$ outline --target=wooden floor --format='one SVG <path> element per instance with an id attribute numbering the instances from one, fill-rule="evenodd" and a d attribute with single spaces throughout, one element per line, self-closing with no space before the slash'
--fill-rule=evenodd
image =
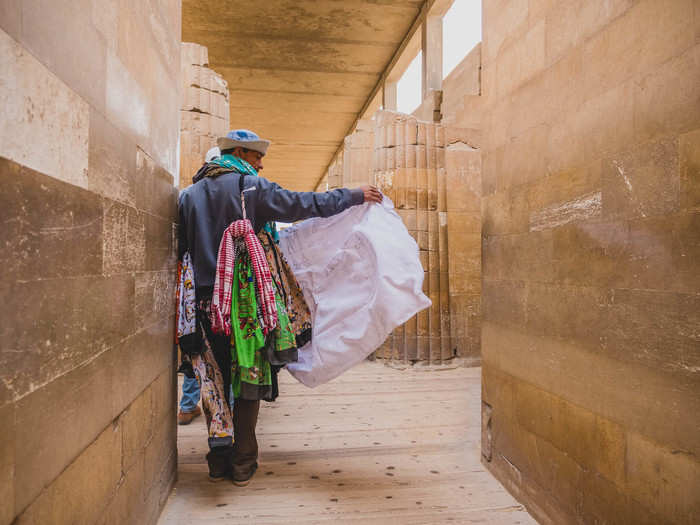
<path id="1" fill-rule="evenodd" d="M 177 483 L 158 524 L 295 524 L 336 523 L 405 525 L 449 523 L 528 524 L 536 523 L 480 463 L 480 368 L 460 368 L 436 371 L 392 369 L 379 363 L 366 362 L 330 383 L 312 390 L 302 386 L 285 372 L 280 373 L 281 395 L 277 403 L 262 403 L 258 431 L 261 466 L 249 486 L 241 489 L 228 482 L 213 484 L 207 478 L 205 425 L 202 417 L 185 427 L 178 427 L 179 466 Z"/>

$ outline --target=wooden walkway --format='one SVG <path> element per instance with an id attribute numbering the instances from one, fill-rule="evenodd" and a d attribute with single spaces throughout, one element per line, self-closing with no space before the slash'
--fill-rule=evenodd
<path id="1" fill-rule="evenodd" d="M 224 524 L 325 524 L 334 523 L 407 525 L 448 523 L 525 524 L 537 523 L 480 464 L 480 368 L 460 368 L 436 371 L 414 369 L 396 370 L 378 363 L 366 362 L 326 385 L 313 389 L 305 388 L 285 372 L 280 373 L 281 395 L 276 403 L 262 405 L 258 430 L 260 468 L 248 487 L 239 488 L 228 482 L 212 483 L 207 480 L 206 431 L 202 416 L 186 427 L 178 427 L 179 464 L 177 485 L 160 518 L 159 525 Z"/>

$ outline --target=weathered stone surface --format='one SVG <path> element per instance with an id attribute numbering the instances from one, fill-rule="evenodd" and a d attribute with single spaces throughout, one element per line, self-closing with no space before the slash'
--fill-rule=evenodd
<path id="1" fill-rule="evenodd" d="M 88 189 L 93 192 L 129 206 L 135 206 L 137 195 L 142 195 L 143 181 L 136 177 L 136 146 L 126 136 L 113 125 L 102 115 L 102 114 L 91 108 L 90 115 L 88 173 Z"/>
<path id="2" fill-rule="evenodd" d="M 680 188 L 681 210 L 700 210 L 700 129 L 679 136 Z"/>
<path id="3" fill-rule="evenodd" d="M 8 283 L 15 280 L 30 281 L 42 278 L 64 278 L 101 273 L 102 267 L 102 202 L 96 195 L 70 184 L 31 170 L 5 158 L 0 158 L 0 184 L 3 190 L 0 196 L 0 208 L 8 219 L 4 222 L 0 239 L 3 249 L 0 253 L 0 260 Z M 71 246 L 72 250 L 65 250 L 65 246 Z"/>
<path id="4" fill-rule="evenodd" d="M 111 404 L 115 417 L 124 410 L 165 370 L 173 367 L 177 357 L 177 352 L 172 343 L 174 330 L 172 317 L 162 322 L 153 324 L 126 339 L 113 351 L 106 356 L 108 366 L 112 371 L 113 389 L 110 393 Z M 132 365 L 136 362 L 140 363 L 137 368 Z"/>
<path id="5" fill-rule="evenodd" d="M 148 239 L 146 233 L 146 222 L 149 216 L 132 207 L 107 199 L 103 199 L 103 221 L 104 225 L 103 238 L 104 265 L 103 270 L 105 274 L 116 274 L 144 269 L 146 268 L 146 255 Z"/>
<path id="6" fill-rule="evenodd" d="M 666 135 L 673 135 L 697 129 L 697 125 L 700 120 L 700 89 L 697 72 L 700 68 L 700 44 L 696 44 L 677 57 L 669 60 L 638 80 L 635 87 L 634 98 L 635 135 L 638 141 L 644 141 Z"/>
<path id="7" fill-rule="evenodd" d="M 0 0 L 0 27 L 10 36 L 16 40 L 18 40 L 21 33 L 21 3 L 19 3 L 14 0 Z"/>
<path id="8" fill-rule="evenodd" d="M 694 294 L 681 294 L 673 292 L 657 292 L 649 290 L 614 290 L 606 314 L 606 321 L 599 332 L 603 349 L 616 359 L 634 362 L 647 366 L 651 369 L 665 372 L 674 375 L 685 375 L 691 380 L 695 378 L 700 367 L 700 356 L 697 351 L 698 342 L 693 329 L 700 321 L 700 299 Z"/>
<path id="9" fill-rule="evenodd" d="M 118 424 L 110 424 L 41 494 L 17 519 L 17 524 L 58 523 L 93 523 L 102 515 L 103 509 L 117 487 L 121 477 L 121 448 L 122 430 Z"/>
<path id="10" fill-rule="evenodd" d="M 0 425 L 0 499 L 4 502 L 0 507 L 0 523 L 11 523 L 15 513 L 15 491 L 15 443 L 14 439 L 15 435 L 15 407 L 12 403 L 0 407 L 0 421 L 2 421 L 2 425 Z"/>
<path id="11" fill-rule="evenodd" d="M 127 524 L 134 525 L 142 523 L 148 523 L 148 508 L 144 503 L 143 482 L 145 466 L 143 462 L 143 456 L 140 456 L 129 471 L 125 473 L 118 487 L 115 495 L 96 522 L 98 525 L 118 525 Z"/>
<path id="12" fill-rule="evenodd" d="M 0 103 L 5 109 L 4 120 L 13 124 L 0 126 L 0 155 L 43 173 L 83 188 L 87 187 L 89 109 L 87 104 L 69 87 L 60 80 L 48 69 L 3 31 L 0 31 L 0 67 L 3 72 L 3 81 L 0 85 Z M 61 32 L 49 31 L 53 35 Z"/>
<path id="13" fill-rule="evenodd" d="M 111 410 L 105 410 L 105 398 L 111 387 L 110 370 L 104 366 L 104 359 L 97 359 L 66 374 L 17 401 L 17 423 L 15 435 L 16 452 L 15 503 L 16 512 L 21 511 L 35 499 L 44 487 L 49 485 L 102 431 L 112 420 Z M 67 426 L 66 421 L 72 422 Z"/>
<path id="14" fill-rule="evenodd" d="M 122 340 L 134 331 L 134 281 L 129 275 L 110 278 L 96 277 L 57 278 L 13 283 L 7 288 L 6 300 L 0 305 L 1 314 L 7 319 L 14 319 L 13 323 L 3 323 L 0 332 L 3 340 L 10 342 L 2 350 L 0 357 L 2 361 L 1 375 L 13 398 L 18 399 L 70 371 Z M 60 315 L 53 314 L 57 305 L 63 306 Z"/>
<path id="15" fill-rule="evenodd" d="M 176 269 L 176 248 L 175 227 L 172 218 L 166 220 L 150 214 L 144 214 L 146 240 L 145 267 L 146 270 L 169 270 L 173 273 Z"/>
<path id="16" fill-rule="evenodd" d="M 171 271 L 159 271 L 157 272 L 140 272 L 135 274 L 135 315 L 136 329 L 140 330 L 158 322 L 167 324 L 166 318 L 171 315 L 174 308 L 176 282 Z"/>
<path id="17" fill-rule="evenodd" d="M 696 422 L 686 416 L 700 407 L 700 402 L 694 394 L 697 388 L 696 381 L 683 374 L 662 374 L 644 365 L 633 362 L 625 362 L 587 350 L 573 343 L 528 334 L 521 329 L 492 321 L 485 313 L 482 325 L 482 354 L 485 368 L 496 368 L 521 380 L 540 387 L 567 401 L 620 424 L 628 431 L 638 432 L 673 449 L 696 450 L 700 443 L 696 430 Z M 581 370 L 595 370 L 596 374 L 582 375 Z M 485 304 L 489 294 L 485 291 L 483 296 Z"/>
<path id="18" fill-rule="evenodd" d="M 628 0 L 618 0 L 608 12 L 611 18 L 624 11 L 624 15 L 612 20 L 583 46 L 585 75 L 581 77 L 583 90 L 590 96 L 594 96 L 622 83 L 636 74 L 650 73 L 667 60 L 681 54 L 694 43 L 692 8 L 693 0 L 664 0 L 660 1 L 646 0 L 635 2 Z M 588 10 L 594 16 L 598 15 L 595 11 L 605 16 L 605 10 L 590 2 L 580 2 L 589 5 Z M 548 27 L 555 27 L 559 24 L 552 24 Z"/>
<path id="19" fill-rule="evenodd" d="M 678 148 L 678 139 L 673 139 L 652 143 L 642 144 L 625 153 L 622 153 L 604 161 L 602 173 L 603 195 L 602 199 L 603 215 L 607 218 L 624 218 L 663 215 L 677 211 L 680 206 L 680 182 Z"/>
<path id="20" fill-rule="evenodd" d="M 106 73 L 106 47 L 104 37 L 97 29 L 91 20 L 93 9 L 91 0 L 80 0 L 67 9 L 63 5 L 45 0 L 29 0 L 22 3 L 22 32 L 21 43 L 50 70 L 74 91 L 96 109 L 103 111 L 105 102 Z M 61 104 L 54 100 L 55 107 L 60 108 Z M 55 31 L 58 26 L 63 31 Z"/>
<path id="21" fill-rule="evenodd" d="M 153 389 L 149 386 L 138 396 L 120 416 L 119 423 L 122 431 L 121 458 L 121 470 L 128 473 L 136 461 L 141 460 L 146 446 L 152 439 L 155 426 L 155 421 L 153 415 Z"/>
<path id="22" fill-rule="evenodd" d="M 700 464 L 694 454 L 687 450 L 666 448 L 635 433 L 629 433 L 627 440 L 626 464 L 630 495 L 637 500 L 643 502 L 659 516 L 668 516 L 676 518 L 677 522 L 690 525 L 700 513 L 700 498 L 696 490 L 700 481 Z"/>

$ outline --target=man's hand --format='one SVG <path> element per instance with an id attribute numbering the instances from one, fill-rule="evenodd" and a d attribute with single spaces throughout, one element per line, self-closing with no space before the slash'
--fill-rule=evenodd
<path id="1" fill-rule="evenodd" d="M 368 202 L 381 203 L 383 199 L 383 196 L 379 190 L 373 186 L 367 185 L 359 187 L 363 191 L 364 197 L 364 202 Z"/>

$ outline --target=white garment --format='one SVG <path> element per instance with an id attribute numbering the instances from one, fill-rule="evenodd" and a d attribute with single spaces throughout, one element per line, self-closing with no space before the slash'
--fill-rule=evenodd
<path id="1" fill-rule="evenodd" d="M 420 263 L 417 244 L 408 232 L 389 199 L 384 197 L 383 203 L 354 206 L 339 214 L 328 218 L 316 218 L 301 222 L 280 232 L 280 248 L 300 284 L 312 316 L 312 341 L 299 350 L 299 361 L 286 365 L 289 372 L 303 384 L 313 387 L 329 381 L 363 360 L 383 343 L 391 331 L 431 304 L 422 291 L 424 271 Z"/>

